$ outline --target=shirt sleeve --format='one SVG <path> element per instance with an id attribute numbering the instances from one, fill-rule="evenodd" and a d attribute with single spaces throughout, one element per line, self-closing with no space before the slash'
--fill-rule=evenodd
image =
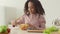
<path id="1" fill-rule="evenodd" d="M 39 26 L 36 28 L 40 29 L 44 29 L 45 27 L 46 21 L 44 17 L 44 15 L 41 15 L 39 19 Z"/>
<path id="2" fill-rule="evenodd" d="M 36 27 L 35 25 L 36 29 L 41 30 L 45 29 L 45 24 L 43 23 L 42 22 L 41 27 L 37 26 Z"/>
<path id="3" fill-rule="evenodd" d="M 24 18 L 25 16 L 24 15 L 20 17 L 15 20 L 16 22 L 16 24 L 23 24 L 25 22 Z"/>
<path id="4" fill-rule="evenodd" d="M 46 23 L 46 21 L 44 15 L 41 15 L 39 19 L 39 23 Z"/>

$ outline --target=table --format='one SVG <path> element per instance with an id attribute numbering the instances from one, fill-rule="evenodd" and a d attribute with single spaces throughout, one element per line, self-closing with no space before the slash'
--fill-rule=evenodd
<path id="1" fill-rule="evenodd" d="M 12 31 L 8 34 L 44 34 L 42 33 L 34 33 L 21 30 L 19 27 L 13 27 L 9 26 L 9 27 L 11 30 Z"/>
<path id="2" fill-rule="evenodd" d="M 12 31 L 8 34 L 44 34 L 42 33 L 32 33 L 25 31 L 22 30 L 18 27 L 10 27 L 9 25 L 9 27 L 11 30 Z M 50 34 L 60 34 L 60 32 L 53 32 Z"/>

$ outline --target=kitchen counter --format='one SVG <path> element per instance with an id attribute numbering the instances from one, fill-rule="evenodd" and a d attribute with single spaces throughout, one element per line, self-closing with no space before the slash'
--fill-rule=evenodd
<path id="1" fill-rule="evenodd" d="M 9 26 L 9 27 L 11 30 L 10 34 L 44 34 L 42 33 L 41 33 L 29 32 L 25 30 L 25 31 L 22 30 L 18 27 L 13 27 Z"/>
<path id="2" fill-rule="evenodd" d="M 39 33 L 33 32 L 29 32 L 25 30 L 25 31 L 22 30 L 18 27 L 13 27 L 9 26 L 9 27 L 11 30 L 10 34 L 42 34 L 44 33 Z M 52 32 L 54 33 L 50 33 L 53 34 L 60 34 L 60 32 Z"/>

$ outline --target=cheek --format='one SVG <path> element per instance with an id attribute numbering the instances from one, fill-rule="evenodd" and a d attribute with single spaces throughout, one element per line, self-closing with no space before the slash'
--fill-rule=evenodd
<path id="1" fill-rule="evenodd" d="M 30 9 L 27 10 L 30 11 Z"/>
<path id="2" fill-rule="evenodd" d="M 34 12 L 36 10 L 32 9 L 28 9 L 29 12 Z"/>
<path id="3" fill-rule="evenodd" d="M 27 10 L 30 12 L 32 12 L 32 10 L 30 9 Z"/>

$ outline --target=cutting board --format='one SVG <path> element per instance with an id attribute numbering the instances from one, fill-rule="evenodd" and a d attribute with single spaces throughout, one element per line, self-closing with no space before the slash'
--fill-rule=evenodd
<path id="1" fill-rule="evenodd" d="M 43 33 L 44 30 L 26 30 L 29 32 L 34 32 L 37 33 L 35 32 L 39 33 Z"/>
<path id="2" fill-rule="evenodd" d="M 44 30 L 27 30 L 28 32 L 39 33 L 43 33 Z M 50 34 L 60 34 L 60 32 L 53 32 Z"/>

